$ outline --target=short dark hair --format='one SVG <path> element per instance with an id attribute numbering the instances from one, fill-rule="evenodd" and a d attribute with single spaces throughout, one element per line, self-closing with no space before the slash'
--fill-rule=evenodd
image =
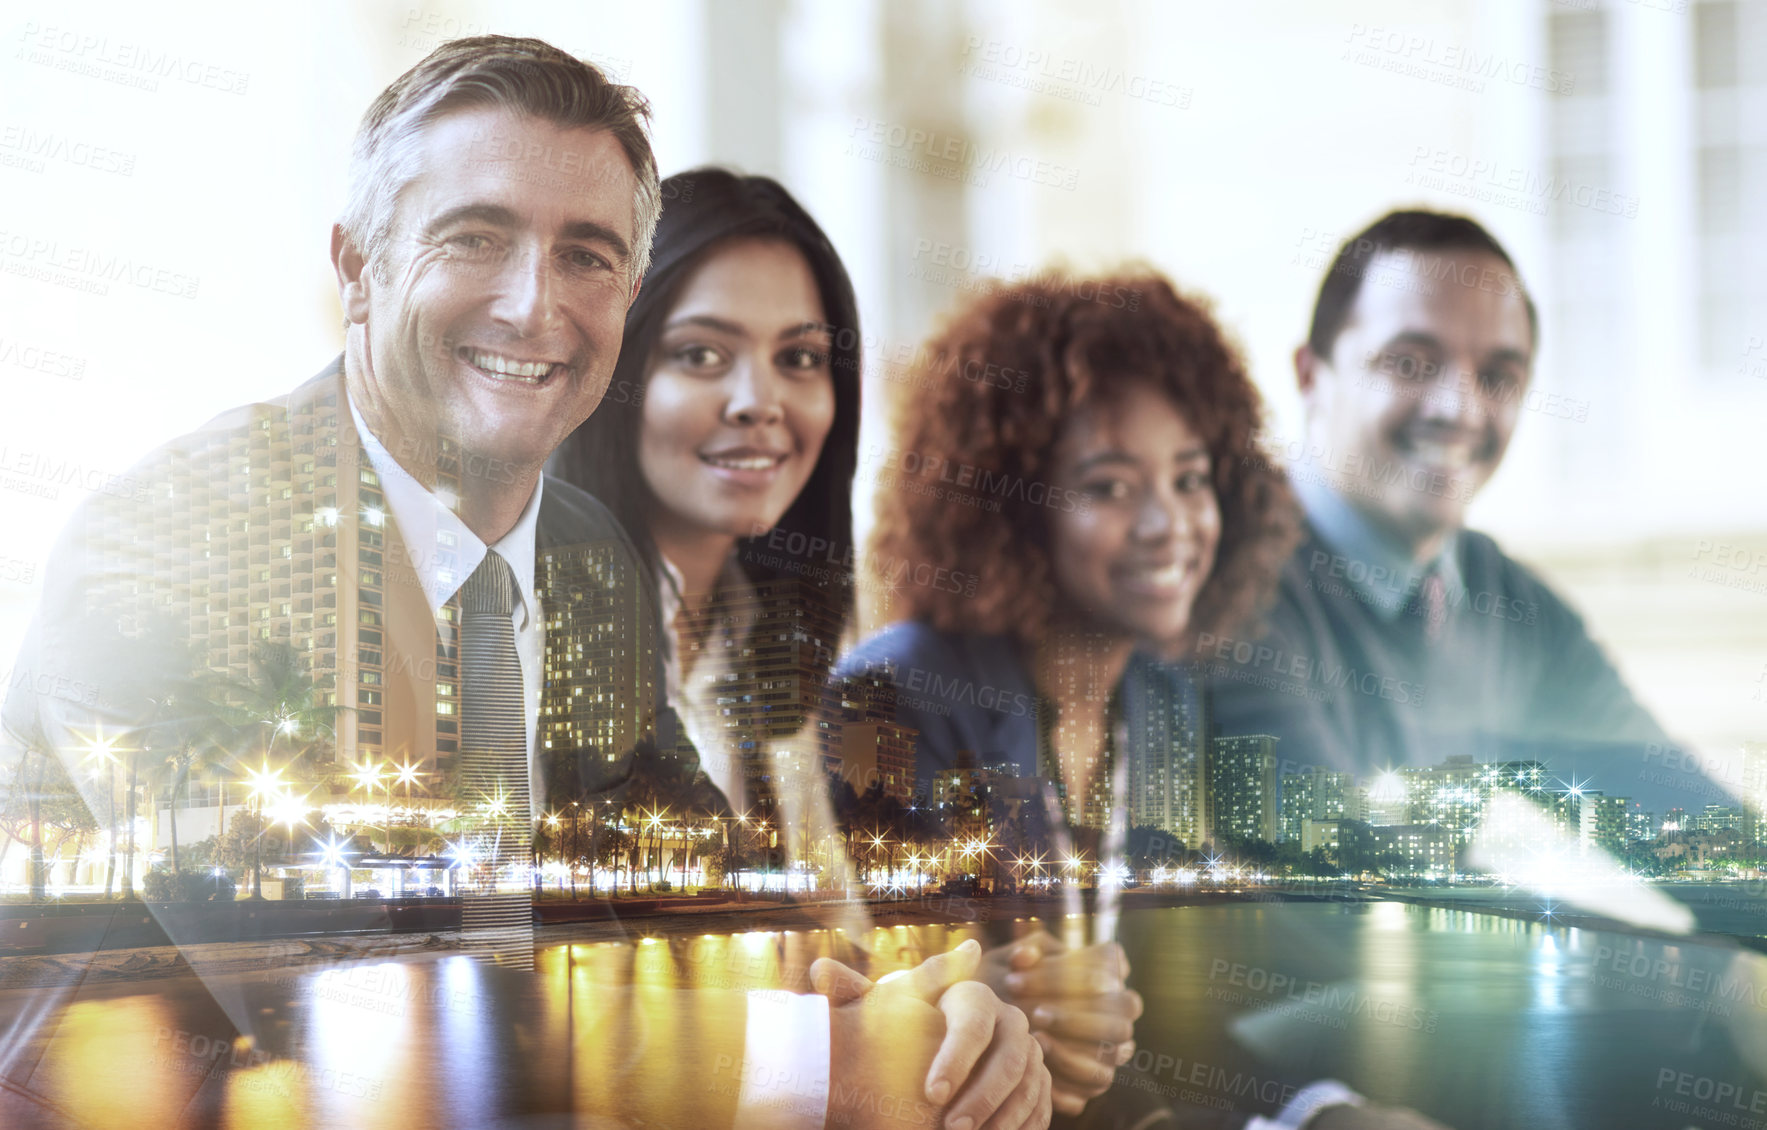
<path id="1" fill-rule="evenodd" d="M 676 174 L 661 181 L 662 208 L 649 272 L 628 312 L 620 354 L 607 395 L 593 413 L 553 454 L 547 470 L 591 493 L 608 506 L 633 538 L 642 561 L 654 574 L 661 560 L 648 524 L 658 505 L 639 468 L 638 449 L 644 390 L 662 328 L 689 276 L 710 254 L 730 240 L 742 238 L 780 239 L 802 253 L 816 282 L 832 341 L 830 364 L 835 392 L 835 415 L 812 475 L 773 530 L 819 538 L 838 552 L 852 544 L 851 486 L 857 464 L 861 362 L 858 306 L 849 274 L 825 233 L 781 184 L 767 177 L 743 175 L 708 166 Z M 753 538 L 742 540 L 735 556 L 752 580 L 766 579 L 776 573 L 757 562 Z M 853 607 L 853 589 L 831 577 L 823 586 L 831 589 L 843 627 Z M 774 531 L 757 531 L 757 539 Z"/>
<path id="2" fill-rule="evenodd" d="M 1501 244 L 1478 222 L 1466 216 L 1422 210 L 1402 210 L 1389 212 L 1343 244 L 1324 276 L 1314 310 L 1307 343 L 1316 356 L 1328 360 L 1356 301 L 1370 264 L 1379 254 L 1401 250 L 1431 253 L 1459 251 L 1491 254 L 1508 267 L 1525 302 L 1534 344 L 1538 345 L 1539 333 L 1538 316 L 1533 299 L 1521 284 L 1519 270 Z"/>

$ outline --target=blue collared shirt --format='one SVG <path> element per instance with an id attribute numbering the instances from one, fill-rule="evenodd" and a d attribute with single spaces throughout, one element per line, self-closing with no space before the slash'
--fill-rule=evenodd
<path id="1" fill-rule="evenodd" d="M 1441 577 L 1447 594 L 1457 594 L 1464 588 L 1457 562 L 1458 537 L 1450 534 L 1434 560 L 1415 562 L 1405 545 L 1371 521 L 1332 487 L 1299 475 L 1291 483 L 1311 525 L 1320 538 L 1345 559 L 1341 576 L 1386 624 L 1395 621 L 1421 586 L 1424 578 L 1433 568 Z"/>

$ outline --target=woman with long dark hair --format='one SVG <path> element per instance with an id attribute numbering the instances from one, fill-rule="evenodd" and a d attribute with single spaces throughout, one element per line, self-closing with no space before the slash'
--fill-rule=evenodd
<path id="1" fill-rule="evenodd" d="M 765 767 L 765 743 L 795 736 L 812 718 L 853 605 L 850 577 L 826 566 L 827 547 L 851 547 L 850 493 L 857 449 L 860 363 L 857 305 L 847 272 L 821 228 L 777 181 L 708 167 L 678 174 L 662 182 L 664 204 L 649 271 L 629 313 L 622 352 L 603 404 L 554 456 L 550 470 L 606 502 L 629 532 L 661 589 L 669 694 L 708 773 L 739 810 L 754 800 L 757 787 L 778 792 L 778 774 Z M 768 677 L 779 656 L 744 656 L 746 636 L 794 619 L 791 655 L 778 679 Z M 792 683 L 768 703 L 718 704 L 715 683 Z M 816 556 L 777 551 L 776 547 L 823 547 Z"/>
<path id="2" fill-rule="evenodd" d="M 620 357 L 602 405 L 555 453 L 548 470 L 602 499 L 623 524 L 661 589 L 660 635 L 667 659 L 668 699 L 707 774 L 744 818 L 758 804 L 753 824 L 771 818 L 787 857 L 832 832 L 823 755 L 815 737 L 838 645 L 852 608 L 851 577 L 826 566 L 830 548 L 851 554 L 850 488 L 857 450 L 860 364 L 857 308 L 848 275 L 824 233 L 785 189 L 771 179 L 707 167 L 666 178 L 650 269 L 629 312 Z M 927 1086 L 934 1102 L 954 1101 L 948 1118 L 1013 1126 L 1047 1123 L 1050 1083 L 1022 1016 L 973 983 L 939 998 L 965 1048 L 946 1047 L 933 1071 L 951 1081 Z M 863 979 L 843 970 L 818 977 L 852 986 Z M 976 1038 L 976 1027 L 997 1019 L 1008 1028 Z M 819 546 L 815 555 L 790 552 L 793 546 Z M 975 964 L 967 949 L 951 960 Z"/>

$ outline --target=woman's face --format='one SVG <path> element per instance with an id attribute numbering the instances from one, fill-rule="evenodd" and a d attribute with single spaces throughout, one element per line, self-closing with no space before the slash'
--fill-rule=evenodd
<path id="1" fill-rule="evenodd" d="M 1084 500 L 1079 506 L 1051 511 L 1052 559 L 1064 608 L 1107 634 L 1171 641 L 1185 631 L 1195 599 L 1213 567 L 1221 523 L 1207 449 L 1176 406 L 1152 387 L 1136 384 L 1110 402 L 1075 415 L 1063 429 L 1057 446 L 1053 486 L 1075 492 L 1060 497 Z"/>
<path id="2" fill-rule="evenodd" d="M 815 280 L 804 256 L 790 243 L 775 239 L 739 238 L 717 246 L 690 274 L 664 324 L 651 361 L 642 407 L 639 464 L 647 484 L 661 506 L 651 518 L 652 534 L 661 542 L 700 540 L 708 536 L 752 536 L 775 525 L 804 487 L 818 459 L 835 416 L 835 393 L 830 361 L 831 339 Z"/>

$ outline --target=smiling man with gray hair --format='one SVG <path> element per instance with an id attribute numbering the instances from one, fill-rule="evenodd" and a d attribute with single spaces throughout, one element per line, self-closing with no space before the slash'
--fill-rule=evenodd
<path id="1" fill-rule="evenodd" d="M 383 866 L 398 875 L 416 863 L 393 856 L 392 822 L 446 827 L 455 838 L 450 880 L 464 897 L 459 947 L 495 963 L 484 975 L 504 1027 L 460 1042 L 447 1022 L 401 1031 L 407 1039 L 441 1041 L 450 1072 L 464 1067 L 493 1105 L 455 1112 L 462 1119 L 590 1113 L 651 1125 L 865 1125 L 944 1115 L 952 1125 L 1041 1126 L 1049 1120 L 1049 1077 L 1024 1017 L 976 980 L 973 944 L 925 962 L 910 976 L 842 997 L 695 989 L 647 994 L 633 1016 L 631 986 L 595 986 L 594 1047 L 626 1067 L 586 1099 L 569 1085 L 580 1033 L 556 1030 L 532 974 L 532 841 L 543 807 L 542 751 L 563 755 L 589 804 L 616 806 L 659 756 L 660 679 L 652 592 L 625 533 L 597 500 L 541 472 L 554 447 L 597 407 L 620 351 L 626 313 L 641 284 L 660 203 L 643 96 L 540 40 L 486 36 L 447 42 L 388 87 L 367 111 L 355 144 L 348 209 L 331 234 L 331 257 L 346 325 L 343 355 L 283 399 L 238 408 L 152 454 L 133 475 L 142 490 L 83 506 L 60 543 L 19 668 L 57 676 L 29 681 L 6 701 L 7 733 L 29 750 L 71 761 L 83 747 L 127 748 L 151 770 L 210 740 L 209 715 L 250 713 L 260 792 L 273 791 L 294 744 L 314 745 L 300 719 L 329 714 L 332 763 L 358 763 L 367 806 L 312 806 L 357 841 L 385 831 Z M 227 1012 L 240 1040 L 325 1050 L 295 1002 Z M 437 782 L 426 805 L 373 807 L 385 760 L 397 758 L 412 778 Z M 59 1009 L 42 1009 L 45 1022 L 21 1043 L 53 1059 Z M 162 1067 L 143 1057 L 113 1067 L 136 1092 Z M 277 703 L 240 700 L 271 669 L 283 673 Z M 95 814 L 106 810 L 104 789 L 73 773 Z M 566 1065 L 544 1072 L 532 1049 L 561 1049 Z"/>

